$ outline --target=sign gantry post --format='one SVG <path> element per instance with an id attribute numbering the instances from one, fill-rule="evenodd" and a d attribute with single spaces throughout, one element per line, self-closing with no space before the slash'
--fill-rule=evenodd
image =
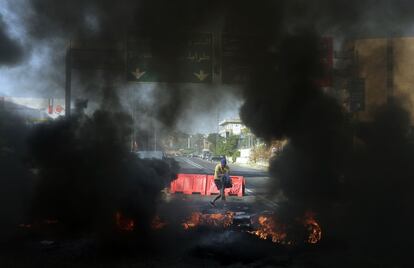
<path id="1" fill-rule="evenodd" d="M 70 45 L 67 49 L 66 53 L 65 66 L 65 70 L 66 74 L 65 79 L 65 115 L 66 117 L 70 117 L 71 111 L 71 68 L 72 70 L 71 63 L 71 47 Z"/>

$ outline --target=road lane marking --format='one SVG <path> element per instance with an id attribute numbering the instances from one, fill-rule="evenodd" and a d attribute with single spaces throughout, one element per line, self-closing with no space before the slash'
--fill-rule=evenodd
<path id="1" fill-rule="evenodd" d="M 182 159 L 183 161 L 188 164 L 195 167 L 200 168 L 201 166 L 193 162 L 188 160 L 189 159 L 183 158 Z"/>
<path id="2" fill-rule="evenodd" d="M 197 168 L 204 169 L 205 169 L 204 167 L 188 159 L 184 158 L 183 159 L 184 161 L 189 164 Z"/>
<path id="3" fill-rule="evenodd" d="M 214 173 L 214 170 L 216 169 L 213 168 L 202 166 L 203 169 L 211 171 Z M 196 162 L 193 162 L 191 159 L 190 161 L 194 163 Z M 198 166 L 199 164 L 196 163 Z M 209 163 L 208 161 L 207 163 Z"/>

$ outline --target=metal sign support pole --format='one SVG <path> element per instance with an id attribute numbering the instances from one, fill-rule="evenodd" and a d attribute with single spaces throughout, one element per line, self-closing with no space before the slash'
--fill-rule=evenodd
<path id="1" fill-rule="evenodd" d="M 71 111 L 71 67 L 71 48 L 69 47 L 66 54 L 66 62 L 65 66 L 66 70 L 65 85 L 65 115 L 66 117 L 70 117 Z"/>

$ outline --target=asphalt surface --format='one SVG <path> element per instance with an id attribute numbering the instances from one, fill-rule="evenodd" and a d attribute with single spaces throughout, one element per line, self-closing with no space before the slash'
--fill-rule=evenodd
<path id="1" fill-rule="evenodd" d="M 187 157 L 175 157 L 175 160 L 179 162 L 182 173 L 200 173 L 213 174 L 215 166 L 219 162 L 213 162 L 205 160 L 195 157 L 191 158 Z M 241 167 L 230 163 L 229 165 L 231 173 L 231 175 L 237 176 L 254 177 L 268 177 L 269 174 L 266 170 Z"/>
<path id="2" fill-rule="evenodd" d="M 267 170 L 244 167 L 229 163 L 230 171 L 230 175 L 239 176 L 244 176 L 246 181 L 245 194 L 243 197 L 238 197 L 232 196 L 227 198 L 226 204 L 228 209 L 232 209 L 239 210 L 241 206 L 247 210 L 264 210 L 268 209 L 275 210 L 278 206 L 278 199 L 269 195 L 271 187 L 269 174 Z M 180 173 L 195 174 L 214 174 L 214 169 L 218 162 L 213 162 L 194 157 L 175 157 L 175 160 L 180 164 Z M 209 205 L 208 201 L 209 201 L 214 197 L 208 196 L 201 196 L 197 195 L 183 196 L 178 195 L 178 198 L 185 200 L 194 208 L 198 207 L 201 208 Z M 219 207 L 223 205 L 221 202 L 217 202 L 217 206 Z M 177 196 L 173 196 L 172 198 L 177 198 Z"/>

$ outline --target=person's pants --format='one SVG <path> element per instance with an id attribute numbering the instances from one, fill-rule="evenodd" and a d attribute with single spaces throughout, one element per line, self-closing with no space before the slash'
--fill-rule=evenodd
<path id="1" fill-rule="evenodd" d="M 221 199 L 224 200 L 225 200 L 225 194 L 224 189 L 225 191 L 225 186 L 226 176 L 228 175 L 223 175 L 221 179 L 221 188 L 219 189 L 220 191 Z"/>
<path id="2" fill-rule="evenodd" d="M 228 182 L 232 181 L 231 180 L 229 175 L 227 174 L 226 174 L 222 176 L 222 195 L 225 199 L 224 190 L 226 189 L 227 183 Z"/>
<path id="3" fill-rule="evenodd" d="M 225 200 L 225 182 L 230 179 L 228 174 L 227 176 L 226 174 L 219 179 L 221 180 L 216 180 L 215 183 L 219 191 L 219 195 L 214 199 L 214 201 L 220 198 L 220 196 L 222 200 Z"/>

